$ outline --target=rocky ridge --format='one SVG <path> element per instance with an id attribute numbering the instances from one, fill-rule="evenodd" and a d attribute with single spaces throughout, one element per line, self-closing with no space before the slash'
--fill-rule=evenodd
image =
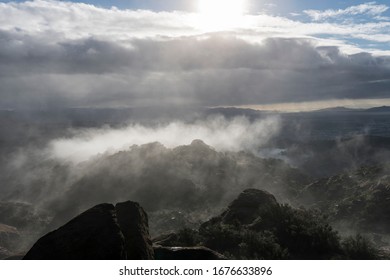
<path id="1" fill-rule="evenodd" d="M 184 229 L 180 231 L 160 236 L 151 241 L 147 215 L 138 203 L 129 201 L 114 205 L 110 204 L 99 204 L 82 213 L 61 227 L 40 238 L 25 256 L 24 259 L 65 259 L 72 260 L 95 259 L 170 259 L 175 260 L 184 259 L 188 260 L 203 259 L 215 260 L 220 259 L 367 259 L 388 258 L 387 254 L 382 254 L 375 249 L 369 241 L 360 236 L 341 239 L 337 232 L 317 213 L 303 209 L 297 209 L 283 204 L 279 204 L 273 195 L 265 191 L 257 189 L 247 189 L 231 202 L 225 211 L 204 223 L 197 229 Z M 11 257 L 5 251 L 6 258 Z"/>

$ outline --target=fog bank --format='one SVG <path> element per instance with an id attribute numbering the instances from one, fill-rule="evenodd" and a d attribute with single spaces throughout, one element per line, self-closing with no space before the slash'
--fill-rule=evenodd
<path id="1" fill-rule="evenodd" d="M 147 126 L 139 124 L 131 124 L 120 129 L 104 128 L 82 130 L 72 138 L 65 138 L 55 139 L 50 142 L 48 148 L 49 153 L 55 158 L 78 163 L 89 159 L 94 156 L 105 153 L 112 154 L 119 151 L 128 149 L 133 145 L 140 145 L 154 142 L 158 142 L 169 148 L 173 148 L 182 145 L 187 145 L 195 139 L 201 139 L 219 151 L 231 151 L 235 152 L 243 150 L 252 151 L 266 143 L 277 134 L 280 128 L 280 119 L 276 116 L 269 117 L 251 122 L 247 117 L 236 117 L 231 119 L 227 119 L 221 116 L 213 116 L 205 120 L 199 121 L 189 124 L 179 121 L 174 121 L 167 124 L 155 126 Z"/>

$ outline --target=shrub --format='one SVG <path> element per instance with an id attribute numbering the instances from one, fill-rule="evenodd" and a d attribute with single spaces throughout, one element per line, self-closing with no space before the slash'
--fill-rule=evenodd
<path id="1" fill-rule="evenodd" d="M 349 237 L 345 239 L 342 243 L 343 252 L 346 259 L 357 260 L 373 260 L 378 259 L 378 255 L 379 253 L 378 251 L 370 241 L 365 237 L 359 234 L 358 234 L 354 237 Z"/>

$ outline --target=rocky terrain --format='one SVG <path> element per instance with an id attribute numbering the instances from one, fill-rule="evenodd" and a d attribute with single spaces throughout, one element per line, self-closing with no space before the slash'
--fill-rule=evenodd
<path id="1" fill-rule="evenodd" d="M 103 154 L 77 165 L 76 171 L 66 166 L 49 167 L 49 162 L 39 163 L 29 168 L 33 174 L 39 169 L 46 175 L 31 177 L 29 188 L 19 189 L 17 185 L 6 201 L 0 202 L 0 221 L 4 235 L 12 237 L 14 242 L 1 242 L 0 247 L 1 258 L 23 255 L 40 237 L 50 233 L 49 237 L 52 246 L 63 233 L 55 231 L 65 227 L 66 231 L 78 224 L 77 220 L 69 225 L 70 221 L 87 209 L 109 202 L 112 209 L 105 214 L 106 223 L 118 226 L 127 222 L 127 215 L 123 218 L 114 205 L 119 201 L 127 200 L 138 201 L 148 215 L 148 230 L 154 241 L 154 258 L 193 258 L 194 247 L 200 258 L 257 258 L 293 259 L 308 258 L 320 259 L 337 258 L 373 258 L 381 254 L 352 254 L 348 246 L 366 252 L 373 252 L 371 247 L 386 249 L 389 245 L 389 213 L 390 209 L 389 178 L 389 166 L 385 164 L 371 164 L 330 176 L 320 178 L 304 174 L 280 159 L 262 158 L 250 152 L 227 152 L 217 151 L 200 140 L 195 140 L 191 144 L 169 149 L 158 143 L 135 145 L 126 150 L 111 154 Z M 118 238 L 116 245 L 126 252 L 125 239 Z M 17 202 L 16 197 L 28 197 L 31 203 Z M 119 235 L 128 236 L 129 232 L 121 228 Z M 114 257 L 130 258 L 122 252 Z M 57 254 L 55 258 L 68 258 Z M 263 249 L 253 250 L 256 246 Z M 307 248 L 303 252 L 298 248 Z M 263 190 L 260 195 L 256 190 Z"/>
<path id="2" fill-rule="evenodd" d="M 298 209 L 278 203 L 274 196 L 265 191 L 254 189 L 247 189 L 242 192 L 221 214 L 205 222 L 197 229 L 184 229 L 178 232 L 159 236 L 153 240 L 153 246 L 148 229 L 148 220 L 147 215 L 138 203 L 128 201 L 114 206 L 110 204 L 100 204 L 82 213 L 64 225 L 40 238 L 26 254 L 23 259 L 73 259 L 77 260 L 86 259 L 183 259 L 187 260 L 196 259 L 354 259 L 376 259 L 389 257 L 378 250 L 366 239 L 361 236 L 351 237 L 343 239 L 337 233 L 323 218 L 312 212 L 304 209 Z"/>
<path id="3" fill-rule="evenodd" d="M 81 211 L 98 203 L 109 201 L 119 201 L 125 197 L 140 203 L 149 214 L 151 222 L 151 231 L 153 235 L 169 230 L 175 230 L 185 226 L 197 226 L 202 221 L 217 213 L 238 194 L 246 188 L 259 188 L 271 191 L 276 198 L 284 202 L 290 202 L 290 198 L 295 197 L 302 187 L 310 182 L 309 177 L 280 160 L 274 159 L 263 159 L 250 153 L 240 152 L 219 152 L 200 140 L 194 140 L 191 144 L 170 149 L 158 143 L 154 143 L 132 147 L 127 151 L 123 151 L 110 155 L 103 155 L 95 160 L 83 163 L 78 166 L 79 178 L 63 191 L 58 192 L 45 206 L 53 211 L 55 215 L 51 228 L 52 230 Z"/>

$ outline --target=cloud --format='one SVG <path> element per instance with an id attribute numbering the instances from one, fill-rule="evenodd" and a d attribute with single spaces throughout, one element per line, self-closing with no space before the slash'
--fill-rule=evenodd
<path id="1" fill-rule="evenodd" d="M 369 2 L 363 4 L 347 7 L 349 8 L 334 10 L 330 9 L 322 11 L 320 10 L 305 10 L 304 13 L 311 17 L 313 20 L 318 21 L 334 18 L 337 18 L 347 16 L 365 15 L 373 17 L 376 17 L 380 16 L 390 8 L 386 5 L 382 4 L 378 4 L 375 2 Z"/>
<path id="2" fill-rule="evenodd" d="M 88 37 L 93 37 L 108 40 L 119 41 L 123 42 L 127 39 L 136 37 L 161 36 L 178 36 L 194 34 L 193 27 L 191 27 L 192 18 L 191 14 L 177 11 L 171 12 L 156 12 L 145 10 L 121 10 L 114 7 L 108 9 L 94 6 L 89 4 L 50 0 L 36 0 L 19 3 L 15 2 L 5 3 L 0 3 L 0 25 L 2 30 L 11 31 L 16 30 L 23 34 L 28 34 L 36 36 L 43 36 L 51 43 L 55 43 L 64 39 L 73 40 Z"/>
<path id="3" fill-rule="evenodd" d="M 22 3 L 11 2 L 7 3 L 0 3 L 0 26 L 1 31 L 14 32 L 21 36 L 25 35 L 39 39 L 43 42 L 53 45 L 64 41 L 91 38 L 102 41 L 114 42 L 125 47 L 131 47 L 128 41 L 137 38 L 152 38 L 161 40 L 186 36 L 200 36 L 208 32 L 204 25 L 202 16 L 194 13 L 174 11 L 170 12 L 156 12 L 145 10 L 122 10 L 115 8 L 107 9 L 81 3 L 49 0 L 36 0 Z M 346 23 L 302 22 L 297 19 L 292 20 L 285 17 L 262 14 L 257 15 L 246 15 L 229 31 L 234 31 L 234 36 L 259 41 L 269 37 L 304 37 L 322 34 L 323 35 L 329 34 L 349 37 L 354 36 L 358 38 L 360 34 L 369 35 L 388 35 L 389 22 L 385 20 L 380 22 L 374 21 L 356 24 Z M 342 45 L 348 45 L 345 39 Z M 376 5 L 368 3 L 370 7 Z"/>
<path id="4" fill-rule="evenodd" d="M 188 145 L 195 139 L 201 139 L 213 147 L 220 151 L 235 151 L 250 150 L 254 151 L 261 146 L 265 144 L 278 133 L 280 126 L 279 120 L 276 116 L 250 122 L 246 117 L 238 117 L 228 120 L 220 116 L 209 117 L 206 121 L 198 121 L 192 124 L 187 124 L 177 121 L 155 127 L 146 126 L 138 124 L 134 124 L 120 129 L 91 129 L 82 131 L 73 138 L 61 139 L 54 139 L 49 145 L 47 153 L 52 155 L 56 159 L 70 161 L 76 163 L 88 160 L 92 157 L 101 154 L 112 154 L 122 150 L 127 150 L 134 145 L 141 145 L 154 142 L 158 142 L 169 148 L 174 148 L 181 145 Z"/>
<path id="5" fill-rule="evenodd" d="M 343 53 L 336 47 L 326 47 L 316 46 L 316 41 L 305 39 L 294 39 L 272 38 L 264 40 L 261 44 L 255 44 L 229 36 L 213 35 L 206 38 L 188 37 L 168 40 L 136 39 L 131 41 L 132 48 L 126 48 L 118 44 L 98 40 L 90 38 L 51 45 L 43 44 L 31 37 L 26 38 L 25 42 L 19 42 L 19 48 L 12 47 L 13 42 L 7 38 L 0 48 L 0 83 L 0 89 L 3 97 L 0 103 L 2 107 L 29 106 L 148 106 L 166 104 L 215 106 L 220 105 L 234 105 L 343 98 L 386 98 L 388 82 L 376 84 L 375 90 L 368 89 L 372 81 L 385 80 L 390 71 L 388 57 L 375 57 L 367 53 L 348 55 Z M 6 35 L 12 38 L 12 33 Z"/>
<path id="6" fill-rule="evenodd" d="M 72 106 L 122 106 L 191 105 L 195 106 L 238 105 L 325 100 L 329 99 L 384 98 L 388 97 L 389 56 L 383 51 L 365 51 L 341 39 L 316 38 L 315 34 L 327 34 L 333 37 L 361 38 L 378 42 L 385 42 L 388 35 L 383 32 L 390 26 L 389 22 L 373 22 L 356 25 L 331 23 L 305 23 L 284 18 L 266 15 L 249 15 L 244 18 L 242 27 L 226 32 L 208 33 L 198 28 L 195 14 L 183 12 L 161 12 L 106 9 L 78 3 L 36 0 L 28 3 L 0 3 L 0 108 L 32 107 L 37 108 Z"/>

